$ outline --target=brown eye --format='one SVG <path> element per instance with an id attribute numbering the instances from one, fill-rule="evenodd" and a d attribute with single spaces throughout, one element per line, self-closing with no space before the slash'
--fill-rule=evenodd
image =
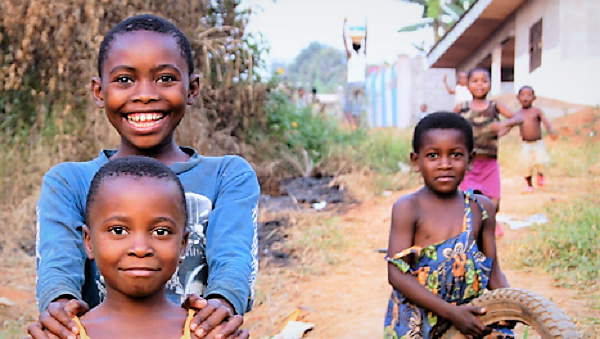
<path id="1" fill-rule="evenodd" d="M 170 75 L 163 75 L 158 78 L 158 82 L 167 83 L 174 81 L 176 81 L 176 78 Z"/>
<path id="2" fill-rule="evenodd" d="M 120 83 L 130 83 L 134 80 L 129 77 L 125 76 L 120 76 L 115 79 L 115 82 Z"/>
<path id="3" fill-rule="evenodd" d="M 168 229 L 164 228 L 160 228 L 153 231 L 156 236 L 163 237 L 172 234 L 172 232 Z"/>
<path id="4" fill-rule="evenodd" d="M 109 232 L 115 235 L 122 235 L 126 234 L 126 229 L 120 226 L 114 226 L 109 229 Z"/>

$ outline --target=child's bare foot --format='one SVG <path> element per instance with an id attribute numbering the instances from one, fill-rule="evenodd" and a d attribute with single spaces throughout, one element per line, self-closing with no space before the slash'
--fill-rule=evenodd
<path id="1" fill-rule="evenodd" d="M 539 187 L 543 187 L 544 185 L 544 180 L 545 182 L 543 175 L 539 174 L 537 176 L 537 184 Z"/>
<path id="2" fill-rule="evenodd" d="M 534 190 L 532 186 L 528 186 L 527 189 L 526 188 L 523 192 L 523 194 L 531 194 L 535 191 Z"/>

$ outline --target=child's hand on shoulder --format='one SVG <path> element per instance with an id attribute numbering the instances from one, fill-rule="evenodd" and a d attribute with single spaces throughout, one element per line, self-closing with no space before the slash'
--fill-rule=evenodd
<path id="1" fill-rule="evenodd" d="M 456 306 L 449 319 L 456 328 L 464 335 L 468 338 L 480 338 L 490 333 L 490 329 L 482 324 L 477 317 L 477 315 L 482 315 L 486 313 L 485 309 L 477 307 L 464 305 L 465 306 Z"/>
<path id="2" fill-rule="evenodd" d="M 249 331 L 239 329 L 243 323 L 243 317 L 239 315 L 235 315 L 230 305 L 223 299 L 217 298 L 206 300 L 194 294 L 190 294 L 183 305 L 187 309 L 194 309 L 198 310 L 190 324 L 190 330 L 200 339 L 206 338 L 207 339 L 249 339 Z"/>

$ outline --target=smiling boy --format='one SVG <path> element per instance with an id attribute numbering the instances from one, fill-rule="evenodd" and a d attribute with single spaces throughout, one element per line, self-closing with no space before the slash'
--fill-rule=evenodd
<path id="1" fill-rule="evenodd" d="M 40 322 L 29 327 L 28 332 L 35 338 L 49 338 L 44 330 L 65 339 L 73 337 L 79 330 L 66 311 L 81 315 L 101 302 L 106 293 L 104 282 L 94 263 L 86 259 L 82 235 L 85 213 L 85 203 L 92 178 L 101 166 L 112 160 L 132 155 L 152 157 L 169 166 L 177 175 L 185 188 L 190 236 L 184 259 L 167 285 L 167 294 L 170 300 L 178 304 L 191 295 L 186 304 L 200 309 L 190 327 L 202 339 L 219 325 L 216 338 L 224 338 L 234 333 L 240 325 L 233 314 L 242 315 L 252 308 L 253 289 L 257 271 L 257 252 L 256 221 L 259 190 L 255 172 L 245 160 L 237 156 L 205 157 L 190 148 L 177 146 L 173 132 L 183 118 L 187 106 L 193 103 L 199 92 L 199 75 L 195 74 L 190 44 L 186 36 L 171 22 L 153 15 L 140 15 L 128 19 L 115 26 L 104 38 L 98 56 L 98 76 L 92 80 L 92 92 L 96 103 L 120 135 L 121 141 L 117 150 L 102 150 L 97 158 L 87 162 L 58 164 L 45 175 L 37 208 L 37 298 L 40 311 Z M 65 309 L 70 299 L 79 299 L 76 309 Z M 208 301 L 199 298 L 195 295 L 204 296 Z M 240 337 L 249 337 L 244 331 Z"/>

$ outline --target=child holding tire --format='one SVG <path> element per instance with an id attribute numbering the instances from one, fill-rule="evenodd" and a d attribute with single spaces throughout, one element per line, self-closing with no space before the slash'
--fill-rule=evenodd
<path id="1" fill-rule="evenodd" d="M 421 172 L 425 185 L 416 192 L 401 197 L 393 206 L 390 237 L 387 257 L 389 282 L 394 288 L 389 301 L 384 325 L 385 338 L 438 338 L 452 325 L 469 338 L 480 338 L 492 331 L 477 320 L 477 315 L 486 313 L 485 309 L 464 305 L 482 294 L 485 289 L 495 289 L 509 286 L 497 260 L 495 236 L 495 207 L 488 197 L 457 189 L 474 160 L 474 146 L 473 131 L 468 121 L 459 115 L 448 112 L 439 112 L 428 115 L 419 122 L 414 132 L 411 160 L 415 171 Z M 513 332 L 505 327 L 494 329 L 494 338 L 511 338 Z"/>

